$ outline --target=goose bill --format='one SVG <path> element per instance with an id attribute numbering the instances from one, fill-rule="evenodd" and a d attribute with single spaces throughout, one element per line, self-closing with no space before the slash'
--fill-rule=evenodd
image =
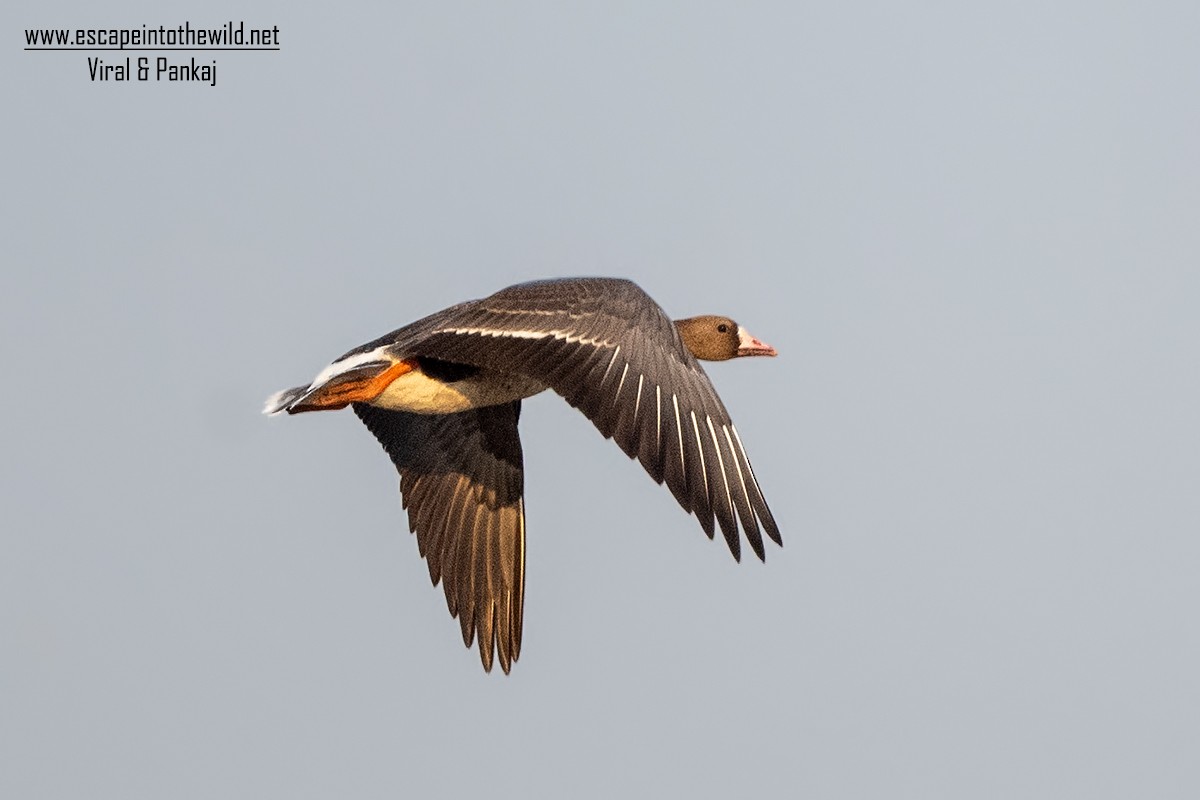
<path id="1" fill-rule="evenodd" d="M 761 341 L 753 336 L 744 328 L 739 326 L 739 346 L 736 354 L 738 357 L 747 356 L 776 356 L 777 352 L 775 348 Z"/>

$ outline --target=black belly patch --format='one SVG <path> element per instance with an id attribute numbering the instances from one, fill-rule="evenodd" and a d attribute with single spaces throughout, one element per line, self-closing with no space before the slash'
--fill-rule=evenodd
<path id="1" fill-rule="evenodd" d="M 418 356 L 417 360 L 421 371 L 433 379 L 446 383 L 452 383 L 476 376 L 480 371 L 479 367 L 423 356 Z"/>

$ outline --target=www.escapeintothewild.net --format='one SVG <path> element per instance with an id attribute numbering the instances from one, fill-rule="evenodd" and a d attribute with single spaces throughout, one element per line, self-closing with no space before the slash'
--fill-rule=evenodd
<path id="1" fill-rule="evenodd" d="M 193 27 L 190 22 L 174 27 L 144 25 L 139 28 L 43 29 L 26 29 L 26 51 L 43 50 L 67 51 L 74 50 L 105 50 L 264 51 L 279 51 L 279 27 L 248 28 L 245 22 L 229 22 L 221 27 L 211 28 Z M 216 84 L 217 61 L 188 57 L 185 62 L 182 56 L 128 56 L 115 58 L 88 55 L 88 73 L 91 81 L 156 81 Z"/>

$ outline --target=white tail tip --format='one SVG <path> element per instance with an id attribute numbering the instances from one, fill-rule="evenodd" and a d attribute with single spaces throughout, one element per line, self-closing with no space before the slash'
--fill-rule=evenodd
<path id="1" fill-rule="evenodd" d="M 269 416 L 275 416 L 280 414 L 287 410 L 294 402 L 299 397 L 309 388 L 307 387 L 296 387 L 278 392 L 270 396 L 266 401 L 263 408 L 262 413 Z"/>

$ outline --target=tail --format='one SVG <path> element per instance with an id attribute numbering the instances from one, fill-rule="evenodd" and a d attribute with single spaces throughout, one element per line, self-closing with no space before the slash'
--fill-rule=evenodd
<path id="1" fill-rule="evenodd" d="M 364 353 L 357 353 L 343 358 L 328 367 L 309 385 L 291 388 L 277 393 L 268 398 L 263 409 L 264 414 L 272 416 L 285 412 L 292 414 L 310 411 L 341 409 L 353 402 L 369 402 L 382 393 L 393 380 L 413 370 L 417 362 L 399 360 L 377 350 Z"/>
<path id="2" fill-rule="evenodd" d="M 263 409 L 264 415 L 275 416 L 286 411 L 290 412 L 293 405 L 309 390 L 310 386 L 305 385 L 284 390 L 271 395 L 267 400 Z"/>

